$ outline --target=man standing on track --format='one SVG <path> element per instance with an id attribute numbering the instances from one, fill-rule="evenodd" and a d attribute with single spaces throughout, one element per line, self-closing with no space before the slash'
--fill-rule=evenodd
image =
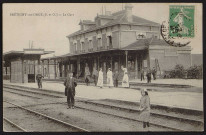
<path id="1" fill-rule="evenodd" d="M 74 105 L 75 101 L 74 100 L 75 92 L 75 88 L 77 85 L 76 80 L 73 76 L 73 74 L 71 71 L 64 82 L 64 84 L 66 88 L 65 87 L 66 91 L 68 108 L 67 109 L 71 108 L 74 109 Z"/>

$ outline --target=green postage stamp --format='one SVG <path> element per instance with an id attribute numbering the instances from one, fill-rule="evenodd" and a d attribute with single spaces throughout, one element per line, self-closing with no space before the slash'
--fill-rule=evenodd
<path id="1" fill-rule="evenodd" d="M 172 37 L 194 37 L 194 11 L 195 7 L 194 6 L 178 5 L 170 5 L 169 10 L 169 16 L 170 14 L 169 23 L 169 36 Z"/>

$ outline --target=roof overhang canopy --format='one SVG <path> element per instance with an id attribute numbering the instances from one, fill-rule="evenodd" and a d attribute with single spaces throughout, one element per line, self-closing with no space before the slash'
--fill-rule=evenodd
<path id="1" fill-rule="evenodd" d="M 121 49 L 122 50 L 144 50 L 149 48 L 149 44 L 148 40 L 144 39 L 139 39 L 141 40 L 138 40 Z"/>
<path id="2" fill-rule="evenodd" d="M 29 54 L 43 55 L 47 54 L 54 53 L 54 51 L 46 51 L 43 49 L 25 49 L 22 51 L 11 51 L 4 53 L 3 54 L 4 58 L 5 56 L 16 55 L 24 55 L 26 54 L 31 55 Z"/>
<path id="3" fill-rule="evenodd" d="M 140 39 L 136 41 L 121 49 L 122 50 L 142 50 L 149 49 L 149 47 L 157 45 L 162 47 L 161 48 L 165 47 L 169 47 L 170 45 L 163 40 L 162 39 L 152 38 L 154 37 L 150 38 Z"/>
<path id="4" fill-rule="evenodd" d="M 11 51 L 4 53 L 3 54 L 3 60 L 7 63 L 9 61 L 11 60 L 9 59 L 18 58 L 19 58 L 23 56 L 32 55 L 40 55 L 38 56 L 52 53 L 54 53 L 54 51 L 46 51 L 43 49 L 25 49 L 22 51 Z"/>

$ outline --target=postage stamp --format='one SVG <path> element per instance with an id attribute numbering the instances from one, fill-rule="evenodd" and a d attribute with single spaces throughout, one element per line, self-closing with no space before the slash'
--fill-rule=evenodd
<path id="1" fill-rule="evenodd" d="M 194 37 L 194 11 L 195 7 L 193 6 L 175 5 L 170 5 L 169 10 L 169 16 L 170 14 L 169 23 L 169 36 L 172 37 Z"/>

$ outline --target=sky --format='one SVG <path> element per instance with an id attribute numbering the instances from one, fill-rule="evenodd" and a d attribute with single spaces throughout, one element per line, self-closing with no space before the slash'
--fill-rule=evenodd
<path id="1" fill-rule="evenodd" d="M 102 14 L 102 6 L 104 6 L 107 11 L 116 12 L 122 10 L 125 4 L 119 3 L 67 3 L 23 3 L 7 3 L 3 5 L 3 52 L 7 52 L 12 50 L 16 50 L 20 51 L 29 47 L 29 42 L 33 40 L 33 48 L 43 48 L 49 51 L 55 51 L 55 54 L 51 54 L 57 56 L 69 53 L 69 41 L 66 36 L 80 29 L 79 24 L 80 20 L 91 20 L 93 21 L 97 14 Z M 162 24 L 163 21 L 168 21 L 169 15 L 169 3 L 132 3 L 133 7 L 132 11 L 134 15 L 156 22 Z M 181 5 L 195 5 L 195 37 L 189 41 L 191 41 L 190 45 L 192 48 L 192 53 L 196 54 L 202 53 L 202 5 L 193 3 L 187 4 L 182 2 Z M 51 16 L 38 16 L 39 13 L 46 14 L 51 14 Z M 14 13 L 26 13 L 26 16 L 22 16 L 22 14 L 18 16 Z M 178 4 L 179 3 L 172 3 L 171 5 Z M 34 16 L 29 16 L 30 13 Z M 58 16 L 55 15 L 58 14 Z"/>

